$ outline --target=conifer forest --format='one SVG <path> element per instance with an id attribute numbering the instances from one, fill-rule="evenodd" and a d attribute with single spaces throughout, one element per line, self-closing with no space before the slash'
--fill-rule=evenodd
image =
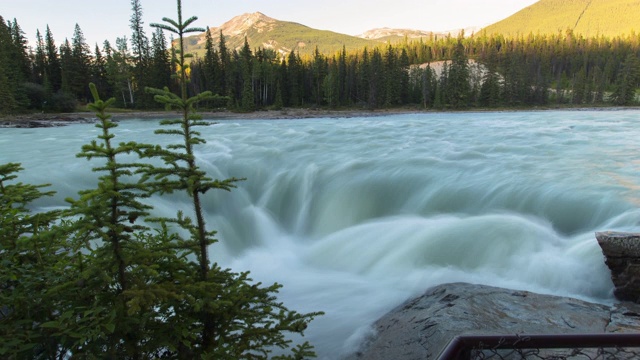
<path id="1" fill-rule="evenodd" d="M 465 37 L 442 36 L 401 41 L 349 52 L 343 50 L 333 54 L 320 53 L 317 49 L 311 56 L 297 53 L 280 54 L 271 49 L 243 47 L 234 50 L 228 47 L 223 33 L 215 43 L 209 31 L 206 35 L 206 51 L 203 56 L 190 58 L 188 94 L 211 91 L 222 98 L 200 104 L 200 110 L 225 109 L 244 112 L 285 107 L 374 109 L 407 106 L 426 109 L 446 109 L 551 106 L 633 105 L 636 101 L 635 91 L 640 79 L 640 35 L 634 33 L 615 37 L 585 37 L 566 30 L 556 34 L 507 37 L 495 34 L 480 33 Z M 116 97 L 115 107 L 142 110 L 159 108 L 151 94 L 145 93 L 144 87 L 177 89 L 177 81 L 174 77 L 176 49 L 166 32 L 159 28 L 148 37 L 142 26 L 142 8 L 136 2 L 131 19 L 131 37 L 118 38 L 114 45 L 107 41 L 90 49 L 78 25 L 70 41 L 57 45 L 49 28 L 39 31 L 34 45 L 29 47 L 17 19 L 0 21 L 0 113 L 11 113 L 26 111 L 69 111 L 91 99 L 86 83 L 94 82 L 104 97 Z"/>

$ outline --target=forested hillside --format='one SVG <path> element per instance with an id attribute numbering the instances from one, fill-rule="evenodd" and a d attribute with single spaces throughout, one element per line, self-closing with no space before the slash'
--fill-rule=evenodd
<path id="1" fill-rule="evenodd" d="M 268 46 L 253 47 L 246 37 L 239 48 L 228 43 L 229 35 L 218 37 L 211 31 L 205 33 L 202 54 L 192 59 L 189 70 L 189 93 L 210 90 L 223 98 L 201 105 L 207 110 L 224 108 L 235 112 L 290 107 L 366 108 L 372 109 L 405 106 L 429 109 L 549 106 L 562 105 L 630 105 L 636 103 L 635 92 L 640 80 L 640 36 L 634 34 L 614 37 L 586 37 L 571 31 L 510 37 L 483 32 L 467 38 L 450 36 L 409 39 L 396 43 L 373 43 L 354 50 L 343 44 L 338 51 L 324 52 L 318 47 L 309 54 L 297 50 L 281 53 Z M 141 27 L 132 22 L 130 41 L 120 37 L 114 46 L 105 40 L 103 46 L 90 50 L 78 25 L 70 43 L 55 44 L 49 27 L 38 35 L 35 45 L 29 48 L 17 21 L 1 20 L 0 29 L 0 113 L 13 113 L 24 111 L 69 111 L 88 99 L 87 82 L 94 82 L 103 95 L 116 97 L 118 107 L 130 109 L 152 109 L 158 106 L 143 88 L 168 86 L 175 89 L 176 84 L 170 75 L 177 70 L 171 61 L 176 55 L 162 30 L 158 29 L 148 38 Z M 429 63 L 448 61 L 443 70 L 437 74 Z M 594 0 L 591 6 L 598 8 L 601 4 Z"/>
<path id="2" fill-rule="evenodd" d="M 576 34 L 589 37 L 629 35 L 632 31 L 639 32 L 640 28 L 638 21 L 640 17 L 640 3 L 634 0 L 541 0 L 536 3 L 503 20 L 483 29 L 489 34 L 501 34 L 507 36 L 534 34 L 555 34 L 569 30 Z"/>

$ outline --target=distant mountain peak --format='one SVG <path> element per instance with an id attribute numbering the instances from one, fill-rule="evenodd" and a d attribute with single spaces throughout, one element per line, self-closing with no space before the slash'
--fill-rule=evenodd
<path id="1" fill-rule="evenodd" d="M 366 39 L 378 39 L 390 37 L 406 37 L 410 39 L 415 38 L 427 37 L 435 33 L 426 31 L 410 29 L 397 29 L 386 27 L 369 30 L 357 36 Z"/>
<path id="2" fill-rule="evenodd" d="M 456 37 L 463 31 L 467 37 L 478 31 L 480 27 L 471 27 L 463 29 L 457 29 L 453 30 L 436 32 L 412 29 L 399 29 L 384 27 L 369 30 L 357 36 L 361 38 L 373 40 L 390 40 L 406 38 L 411 39 L 428 38 L 432 36 L 438 37 L 450 35 Z"/>
<path id="3" fill-rule="evenodd" d="M 221 29 L 225 35 L 240 35 L 245 33 L 252 28 L 258 29 L 258 31 L 269 31 L 271 26 L 277 22 L 277 20 L 267 16 L 260 12 L 256 12 L 252 13 L 246 13 L 235 17 L 223 24 L 219 29 Z"/>
<path id="4" fill-rule="evenodd" d="M 242 15 L 238 16 L 243 19 L 247 25 L 253 25 L 261 21 L 266 22 L 275 22 L 276 20 L 260 12 L 256 12 L 252 13 L 246 13 Z"/>

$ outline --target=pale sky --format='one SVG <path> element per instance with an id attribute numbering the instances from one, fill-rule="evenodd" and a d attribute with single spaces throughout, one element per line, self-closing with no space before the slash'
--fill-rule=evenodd
<path id="1" fill-rule="evenodd" d="M 279 20 L 296 22 L 313 28 L 353 35 L 357 35 L 371 29 L 385 27 L 437 31 L 442 31 L 477 26 L 485 26 L 500 20 L 538 1 L 535 0 L 349 0 L 204 0 L 183 0 L 183 17 L 198 16 L 194 27 L 217 27 L 234 17 L 246 13 L 261 12 L 268 16 Z M 109 40 L 114 46 L 116 37 L 126 36 L 130 39 L 129 21 L 131 16 L 131 0 L 0 0 L 0 15 L 6 20 L 16 19 L 28 38 L 30 47 L 35 44 L 36 28 L 44 35 L 48 23 L 58 46 L 66 37 L 71 41 L 76 23 L 78 23 L 91 49 L 98 43 L 102 47 L 103 40 Z M 153 30 L 147 25 L 153 22 L 160 22 L 163 17 L 176 18 L 176 0 L 141 0 L 146 34 L 150 38 Z"/>

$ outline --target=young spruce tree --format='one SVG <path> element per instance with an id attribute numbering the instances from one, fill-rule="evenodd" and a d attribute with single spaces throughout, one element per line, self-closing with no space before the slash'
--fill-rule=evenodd
<path id="1" fill-rule="evenodd" d="M 138 333 L 135 325 L 124 322 L 127 316 L 124 293 L 130 290 L 131 277 L 129 271 L 131 254 L 126 249 L 131 247 L 133 228 L 129 227 L 127 219 L 131 219 L 132 224 L 136 218 L 146 215 L 147 206 L 140 203 L 133 191 L 140 189 L 138 184 L 128 184 L 122 181 L 122 177 L 133 175 L 129 168 L 137 165 L 123 165 L 118 163 L 117 156 L 136 150 L 136 144 L 123 144 L 115 147 L 111 140 L 116 136 L 109 131 L 118 125 L 113 123 L 104 110 L 116 100 L 110 99 L 105 102 L 100 100 L 95 86 L 91 84 L 91 91 L 95 101 L 87 106 L 98 113 L 99 123 L 95 126 L 103 131 L 98 137 L 99 141 L 93 140 L 90 144 L 84 145 L 78 157 L 103 159 L 105 164 L 92 170 L 106 173 L 100 177 L 97 189 L 80 191 L 81 197 L 77 200 L 67 199 L 71 204 L 70 214 L 81 218 L 73 226 L 75 238 L 79 248 L 84 250 L 84 263 L 81 281 L 87 285 L 85 292 L 102 291 L 102 295 L 93 294 L 97 300 L 93 310 L 103 310 L 96 314 L 97 324 L 108 331 L 106 335 L 93 340 L 85 339 L 74 352 L 89 355 L 101 349 L 110 356 L 124 357 L 127 353 L 135 357 L 139 352 L 133 339 Z M 120 341 L 121 337 L 128 341 Z M 113 312 L 107 311 L 111 307 Z"/>
<path id="2" fill-rule="evenodd" d="M 73 276 L 69 270 L 68 246 L 63 235 L 58 237 L 52 225 L 59 219 L 60 213 L 56 211 L 33 213 L 29 208 L 33 202 L 44 196 L 54 195 L 52 191 L 40 191 L 45 185 L 33 185 L 16 182 L 18 172 L 22 170 L 20 164 L 14 163 L 0 164 L 0 340 L 0 359 L 23 359 L 52 358 L 64 352 L 64 347 L 56 338 L 55 332 L 43 325 L 60 317 L 65 310 L 59 307 L 61 297 L 55 290 L 56 285 Z"/>
<path id="3" fill-rule="evenodd" d="M 175 232 L 177 243 L 183 254 L 194 255 L 189 283 L 182 284 L 183 298 L 172 307 L 176 314 L 172 325 L 190 337 L 181 340 L 186 346 L 176 349 L 178 357 L 229 359 L 266 359 L 274 347 L 285 349 L 290 347 L 291 341 L 285 337 L 285 333 L 290 332 L 302 334 L 311 320 L 320 313 L 300 314 L 285 307 L 275 296 L 280 284 L 263 287 L 261 283 L 254 283 L 248 276 L 248 272 L 235 273 L 209 261 L 208 249 L 215 241 L 215 231 L 208 230 L 202 204 L 204 197 L 210 189 L 230 190 L 239 179 L 233 178 L 222 180 L 211 179 L 197 164 L 194 147 L 206 142 L 195 128 L 210 125 L 194 112 L 194 105 L 201 101 L 215 99 L 215 95 L 208 91 L 189 97 L 187 91 L 189 54 L 184 53 L 184 37 L 186 33 L 206 31 L 205 29 L 190 27 L 198 18 L 194 16 L 183 21 L 181 1 L 177 0 L 177 21 L 163 17 L 164 23 L 150 25 L 177 34 L 176 65 L 181 93 L 175 94 L 166 89 L 147 88 L 147 91 L 155 95 L 155 100 L 169 108 L 178 110 L 180 119 L 161 121 L 167 128 L 156 130 L 157 134 L 180 136 L 181 142 L 163 147 L 157 146 L 147 151 L 146 156 L 161 158 L 167 167 L 153 167 L 145 170 L 146 178 L 152 179 L 155 192 L 162 193 L 185 192 L 191 200 L 192 216 L 178 212 L 175 218 L 157 219 L 165 230 L 175 224 L 189 235 L 183 236 Z M 306 342 L 293 349 L 291 356 L 281 357 L 295 359 L 314 356 L 311 346 Z"/>

